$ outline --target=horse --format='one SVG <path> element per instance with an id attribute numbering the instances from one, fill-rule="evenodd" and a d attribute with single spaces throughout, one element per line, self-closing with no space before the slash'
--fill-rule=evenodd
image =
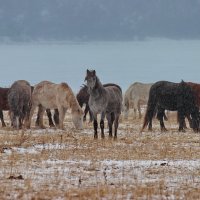
<path id="1" fill-rule="evenodd" d="M 139 116 L 139 120 L 142 116 L 141 111 L 141 105 L 144 104 L 146 105 L 148 101 L 150 87 L 154 84 L 152 83 L 146 83 L 136 82 L 132 84 L 128 88 L 125 93 L 123 102 L 124 112 L 124 118 L 126 119 L 128 118 L 129 110 L 129 109 L 133 107 L 134 111 L 134 119 L 136 119 L 136 113 L 138 109 Z"/>
<path id="2" fill-rule="evenodd" d="M 179 132 L 180 131 L 184 131 L 184 120 L 185 116 L 191 116 L 192 124 L 192 128 L 196 133 L 199 129 L 199 110 L 197 106 L 196 106 L 194 93 L 189 85 L 183 81 L 179 83 L 175 83 L 166 81 L 158 81 L 152 85 L 150 89 L 148 103 L 143 125 L 141 133 L 148 124 L 148 130 L 152 130 L 152 119 L 155 113 L 157 112 L 157 117 L 160 122 L 160 127 L 162 132 L 168 130 L 166 129 L 163 120 L 165 108 L 167 110 L 174 111 L 178 111 Z"/>
<path id="3" fill-rule="evenodd" d="M 81 106 L 82 109 L 84 103 L 85 105 L 85 107 L 83 120 L 86 121 L 86 117 L 88 112 L 89 112 L 90 120 L 91 123 L 93 120 L 92 114 L 90 110 L 88 102 L 89 100 L 89 96 L 90 96 L 88 92 L 88 88 L 87 85 L 83 84 L 83 86 L 81 86 L 81 88 L 77 94 L 76 97 L 78 101 L 80 106 Z M 106 83 L 108 84 L 103 84 L 104 87 L 111 86 L 116 85 L 114 86 L 119 86 L 113 83 Z"/>
<path id="4" fill-rule="evenodd" d="M 90 96 L 88 92 L 88 88 L 87 85 L 84 84 L 79 91 L 76 96 L 78 102 L 81 108 L 82 108 L 85 103 L 85 107 L 83 121 L 86 121 L 86 117 L 88 112 L 89 112 L 90 120 L 91 123 L 93 119 L 92 116 L 92 114 L 89 107 L 88 103 L 89 99 L 89 95 Z"/>
<path id="5" fill-rule="evenodd" d="M 191 88 L 193 92 L 195 98 L 195 102 L 199 109 L 200 107 L 200 84 L 191 82 L 186 82 L 186 84 L 188 84 Z M 190 116 L 188 115 L 186 116 L 189 122 L 190 127 L 192 128 L 192 121 Z"/>
<path id="6" fill-rule="evenodd" d="M 101 114 L 100 126 L 101 130 L 101 136 L 102 140 L 105 136 L 104 135 L 104 121 L 105 117 L 106 117 L 108 121 L 109 131 L 109 137 L 112 138 L 112 127 L 114 122 L 114 139 L 117 139 L 117 131 L 119 122 L 119 117 L 121 113 L 122 107 L 122 91 L 120 87 L 121 86 L 115 85 L 104 87 L 97 76 L 96 75 L 96 71 L 94 70 L 87 70 L 85 80 L 87 83 L 88 91 L 90 95 L 89 100 L 89 106 L 93 116 L 94 122 L 93 120 L 94 134 L 94 139 L 98 138 L 97 130 L 98 126 L 97 118 L 97 114 Z"/>
<path id="7" fill-rule="evenodd" d="M 19 80 L 14 82 L 8 92 L 8 106 L 9 104 L 11 122 L 12 126 L 17 129 L 22 128 L 23 123 L 25 120 L 25 125 L 26 127 L 28 122 L 31 106 L 31 86 L 28 81 L 23 80 Z"/>
<path id="8" fill-rule="evenodd" d="M 31 119 L 33 115 L 34 111 L 37 106 L 39 106 L 40 112 L 39 121 L 39 125 L 41 128 L 45 128 L 43 124 L 43 116 L 45 109 L 58 109 L 59 115 L 59 127 L 60 129 L 64 129 L 63 123 L 66 111 L 69 107 L 71 109 L 72 119 L 74 126 L 78 129 L 82 129 L 83 121 L 83 112 L 77 101 L 77 100 L 72 91 L 72 90 L 67 83 L 64 83 L 56 84 L 49 81 L 43 81 L 35 85 L 32 95 L 32 106 L 29 119 L 29 128 L 31 124 Z"/>
<path id="9" fill-rule="evenodd" d="M 9 111 L 8 98 L 8 92 L 10 88 L 4 88 L 0 87 L 0 118 L 2 123 L 2 127 L 5 127 L 6 126 L 3 115 L 3 111 Z M 55 126 L 52 119 L 51 111 L 48 108 L 46 111 L 48 118 L 49 122 L 49 126 L 52 127 L 54 127 Z M 57 110 L 56 112 L 55 110 L 54 119 L 55 123 L 58 124 Z M 36 125 L 40 124 L 39 123 L 39 112 L 38 114 L 37 113 Z M 33 86 L 31 86 L 31 91 L 33 91 Z M 38 113 L 39 111 L 38 109 Z"/>

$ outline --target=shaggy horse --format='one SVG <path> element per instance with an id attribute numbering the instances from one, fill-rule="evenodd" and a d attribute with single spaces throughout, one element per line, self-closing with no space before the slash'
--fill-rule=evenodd
<path id="1" fill-rule="evenodd" d="M 150 87 L 149 97 L 146 114 L 145 115 L 143 126 L 141 132 L 148 124 L 148 129 L 152 131 L 152 120 L 157 108 L 157 117 L 160 122 L 160 126 L 162 131 L 166 130 L 163 120 L 165 108 L 167 110 L 174 111 L 178 111 L 179 132 L 180 131 L 184 131 L 184 119 L 186 115 L 191 116 L 193 130 L 198 132 L 199 126 L 199 112 L 198 108 L 195 103 L 195 99 L 194 94 L 190 86 L 186 83 L 182 81 L 181 83 L 175 83 L 164 81 L 159 81 L 152 85 L 151 89 Z"/>
<path id="2" fill-rule="evenodd" d="M 25 125 L 26 127 L 28 122 L 31 106 L 31 88 L 30 83 L 24 80 L 20 80 L 14 82 L 9 90 L 8 95 L 8 103 L 10 110 L 11 123 L 14 128 L 18 128 L 16 129 L 22 128 L 23 121 L 25 121 Z"/>
<path id="3" fill-rule="evenodd" d="M 89 100 L 89 106 L 92 112 L 94 120 L 93 124 L 94 128 L 94 138 L 96 139 L 98 138 L 97 131 L 98 126 L 97 119 L 97 114 L 101 114 L 100 126 L 101 128 L 101 137 L 104 138 L 104 119 L 106 115 L 106 117 L 108 121 L 109 131 L 109 137 L 112 138 L 112 126 L 114 121 L 114 128 L 115 126 L 114 135 L 114 139 L 118 138 L 117 137 L 117 132 L 119 117 L 121 113 L 122 107 L 122 91 L 120 87 L 115 85 L 104 87 L 101 83 L 99 79 L 96 75 L 96 71 L 95 70 L 91 70 L 91 71 L 87 70 L 87 75 L 86 73 L 85 81 L 87 81 L 88 91 L 90 95 Z"/>
<path id="4" fill-rule="evenodd" d="M 128 117 L 129 110 L 132 106 L 134 110 L 134 118 L 136 118 L 136 112 L 138 109 L 139 117 L 140 118 L 142 117 L 141 112 L 141 105 L 144 104 L 146 105 L 148 101 L 150 87 L 154 84 L 150 83 L 144 83 L 136 82 L 129 86 L 129 87 L 126 91 L 124 97 L 123 105 L 124 109 L 124 118 L 127 119 Z"/>
<path id="5" fill-rule="evenodd" d="M 76 96 L 78 102 L 81 108 L 82 108 L 85 103 L 85 107 L 83 120 L 86 121 L 86 117 L 88 112 L 89 112 L 90 120 L 91 123 L 93 119 L 92 118 L 92 114 L 89 108 L 88 102 L 89 100 L 89 96 L 90 96 L 88 92 L 88 88 L 87 85 L 83 85 L 79 91 Z"/>
<path id="6" fill-rule="evenodd" d="M 89 112 L 90 120 L 91 123 L 93 121 L 92 114 L 90 110 L 88 102 L 89 102 L 89 98 L 90 94 L 88 93 L 88 89 L 87 85 L 84 84 L 79 91 L 76 96 L 77 99 L 82 109 L 84 103 L 85 105 L 85 107 L 83 120 L 86 121 L 86 117 L 88 112 Z M 103 84 L 104 87 L 111 86 L 115 86 L 119 87 L 119 86 L 113 83 L 106 83 L 108 84 Z"/>
<path id="7" fill-rule="evenodd" d="M 9 88 L 1 88 L 0 86 L 0 117 L 2 124 L 3 127 L 7 126 L 6 125 L 4 121 L 3 112 L 3 111 L 7 111 L 9 110 L 8 99 L 8 94 Z"/>
<path id="8" fill-rule="evenodd" d="M 31 123 L 31 119 L 33 114 L 36 107 L 39 106 L 40 111 L 39 122 L 39 126 L 44 129 L 43 120 L 43 116 L 45 109 L 58 109 L 59 115 L 59 128 L 63 130 L 63 123 L 66 111 L 69 107 L 71 110 L 72 116 L 72 120 L 76 128 L 80 129 L 82 128 L 83 116 L 83 112 L 77 101 L 77 100 L 68 84 L 65 83 L 55 84 L 51 82 L 47 81 L 43 81 L 41 82 L 35 86 L 32 95 L 32 106 L 30 114 L 29 123 L 30 125 Z"/>
<path id="9" fill-rule="evenodd" d="M 8 98 L 8 92 L 10 88 L 1 88 L 0 86 L 0 117 L 2 124 L 3 127 L 7 126 L 6 125 L 4 121 L 3 112 L 4 111 L 9 111 Z M 52 118 L 51 112 L 48 108 L 46 111 L 48 118 L 49 122 L 49 126 L 52 127 L 54 127 L 54 124 Z M 58 124 L 57 112 L 59 111 L 55 110 L 54 119 L 55 123 Z M 36 125 L 39 125 L 39 112 L 37 115 Z M 31 90 L 33 91 L 33 86 L 31 86 Z"/>

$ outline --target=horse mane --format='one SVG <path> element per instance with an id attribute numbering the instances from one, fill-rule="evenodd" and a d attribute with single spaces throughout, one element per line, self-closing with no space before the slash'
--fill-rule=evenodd
<path id="1" fill-rule="evenodd" d="M 122 92 L 122 90 L 120 86 L 114 83 L 105 83 L 107 84 L 103 84 L 103 87 L 115 86 L 116 87 Z"/>
<path id="2" fill-rule="evenodd" d="M 88 88 L 86 84 L 82 84 L 80 87 L 81 89 L 85 89 Z"/>
<path id="3" fill-rule="evenodd" d="M 68 100 L 70 108 L 73 110 L 75 110 L 77 107 L 78 106 L 80 107 L 78 102 L 71 88 L 67 83 L 63 82 L 60 84 L 60 85 L 62 89 L 66 91 L 67 92 L 66 99 Z"/>

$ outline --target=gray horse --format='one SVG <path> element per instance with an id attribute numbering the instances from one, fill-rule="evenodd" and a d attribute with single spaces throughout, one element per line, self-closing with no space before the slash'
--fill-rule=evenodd
<path id="1" fill-rule="evenodd" d="M 27 125 L 29 118 L 30 111 L 31 107 L 31 87 L 29 83 L 27 81 L 23 80 L 20 80 L 13 83 L 8 93 L 8 102 L 10 110 L 11 123 L 13 127 L 18 129 L 21 128 L 24 120 L 26 124 L 24 125 Z"/>
<path id="2" fill-rule="evenodd" d="M 118 138 L 117 137 L 117 133 L 119 117 L 121 113 L 122 107 L 122 92 L 121 88 L 117 85 L 114 85 L 105 87 L 104 88 L 99 79 L 96 75 L 96 71 L 94 70 L 87 70 L 87 75 L 86 73 L 85 81 L 87 81 L 88 91 L 90 95 L 89 100 L 89 106 L 92 113 L 94 119 L 93 123 L 94 129 L 94 138 L 96 139 L 98 138 L 97 131 L 98 126 L 97 119 L 97 114 L 101 114 L 100 126 L 101 130 L 101 137 L 104 138 L 104 121 L 105 117 L 106 117 L 108 121 L 109 131 L 109 137 L 112 138 L 112 128 L 113 122 L 115 127 L 114 134 L 114 139 Z"/>

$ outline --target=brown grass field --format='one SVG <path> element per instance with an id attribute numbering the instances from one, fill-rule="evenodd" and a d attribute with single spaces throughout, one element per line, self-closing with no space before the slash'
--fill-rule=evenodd
<path id="1" fill-rule="evenodd" d="M 161 133 L 159 128 L 159 124 L 157 120 L 153 120 L 153 133 L 146 130 L 141 134 L 140 131 L 143 120 L 134 119 L 130 116 L 126 121 L 122 119 L 119 126 L 118 139 L 115 141 L 108 139 L 108 131 L 106 128 L 106 138 L 103 140 L 99 137 L 98 141 L 93 139 L 93 129 L 92 124 L 85 123 L 83 130 L 79 131 L 74 129 L 70 118 L 70 114 L 66 114 L 65 125 L 66 130 L 62 131 L 54 128 L 49 128 L 42 130 L 35 128 L 33 124 L 31 130 L 13 130 L 9 126 L 5 128 L 0 128 L 0 199 L 28 199 L 32 200 L 47 199 L 105 199 L 180 199 L 200 199 L 200 137 L 199 133 L 194 133 L 189 127 L 185 133 L 178 132 L 178 125 L 176 121 L 176 115 L 171 114 L 168 121 L 165 124 L 169 131 Z M 9 124 L 8 116 L 6 122 Z"/>

